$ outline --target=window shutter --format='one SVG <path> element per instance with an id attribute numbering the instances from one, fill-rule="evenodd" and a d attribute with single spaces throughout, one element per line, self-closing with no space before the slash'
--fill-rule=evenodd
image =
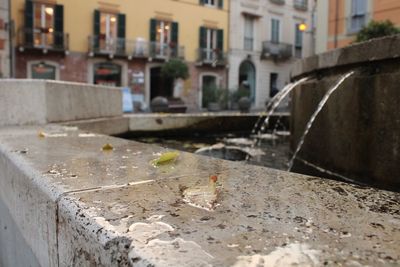
<path id="1" fill-rule="evenodd" d="M 207 46 L 207 28 L 203 27 L 200 27 L 199 34 L 199 48 L 206 48 Z"/>
<path id="2" fill-rule="evenodd" d="M 93 46 L 96 50 L 97 49 L 99 48 L 100 32 L 100 12 L 99 10 L 95 10 L 94 12 L 93 31 Z"/>
<path id="3" fill-rule="evenodd" d="M 25 45 L 29 45 L 27 46 L 33 45 L 33 2 L 30 0 L 26 0 L 25 3 Z"/>
<path id="4" fill-rule="evenodd" d="M 223 9 L 223 0 L 218 0 L 218 8 Z"/>
<path id="5" fill-rule="evenodd" d="M 221 29 L 219 30 L 217 30 L 217 47 L 220 52 L 223 52 L 224 49 L 223 44 L 224 46 L 224 42 L 223 37 L 224 39 L 223 30 Z"/>
<path id="6" fill-rule="evenodd" d="M 63 24 L 64 10 L 63 5 L 57 5 L 55 6 L 54 19 L 54 40 L 56 48 L 65 49 L 64 44 L 64 33 L 63 35 L 64 29 L 64 22 Z"/>
<path id="7" fill-rule="evenodd" d="M 179 41 L 179 26 L 177 22 L 172 22 L 171 40 L 172 43 L 178 45 Z"/>
<path id="8" fill-rule="evenodd" d="M 118 52 L 122 52 L 125 50 L 125 46 L 126 28 L 126 18 L 125 14 L 118 14 L 118 18 L 117 19 L 118 23 L 117 30 L 117 39 L 118 37 L 117 44 L 117 49 L 120 51 Z"/>
<path id="9" fill-rule="evenodd" d="M 205 0 L 200 0 L 199 3 L 200 5 L 204 5 L 205 4 Z"/>
<path id="10" fill-rule="evenodd" d="M 151 19 L 150 22 L 150 40 L 151 42 L 155 42 L 156 40 L 156 30 L 157 20 L 155 19 Z"/>

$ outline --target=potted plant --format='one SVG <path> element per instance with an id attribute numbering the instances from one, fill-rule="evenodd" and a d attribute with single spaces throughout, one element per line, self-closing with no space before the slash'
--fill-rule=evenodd
<path id="1" fill-rule="evenodd" d="M 228 97 L 228 90 L 223 88 L 219 88 L 215 86 L 208 86 L 203 88 L 203 92 L 202 103 L 203 107 L 208 107 L 206 108 L 210 111 L 218 111 L 227 107 Z"/>
<path id="2" fill-rule="evenodd" d="M 243 112 L 248 112 L 251 106 L 250 94 L 250 90 L 247 88 L 242 86 L 237 89 L 237 90 L 232 92 L 231 97 L 231 108 L 234 109 L 238 109 Z"/>
<path id="3" fill-rule="evenodd" d="M 181 60 L 177 59 L 171 59 L 162 66 L 161 71 L 161 75 L 166 78 L 173 80 L 173 87 L 174 85 L 173 96 L 175 98 L 180 98 L 181 96 L 183 85 L 183 81 L 187 79 L 189 76 L 189 70 L 187 64 Z"/>

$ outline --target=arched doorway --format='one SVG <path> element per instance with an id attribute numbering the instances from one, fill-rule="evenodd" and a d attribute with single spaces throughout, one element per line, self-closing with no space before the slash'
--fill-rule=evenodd
<path id="1" fill-rule="evenodd" d="M 246 60 L 241 63 L 239 69 L 239 79 L 238 83 L 240 87 L 248 88 L 250 91 L 250 99 L 251 99 L 253 103 L 255 99 L 256 77 L 256 70 L 254 64 L 250 61 Z"/>
<path id="2" fill-rule="evenodd" d="M 121 86 L 122 71 L 122 67 L 120 65 L 110 62 L 101 62 L 99 63 L 95 63 L 94 66 L 94 78 L 93 80 L 94 84 L 99 84 L 109 86 Z"/>

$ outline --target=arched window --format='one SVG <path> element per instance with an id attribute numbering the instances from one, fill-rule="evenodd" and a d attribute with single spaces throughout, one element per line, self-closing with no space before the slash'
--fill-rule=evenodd
<path id="1" fill-rule="evenodd" d="M 255 98 L 256 78 L 256 70 L 254 64 L 250 61 L 247 60 L 242 62 L 239 68 L 239 79 L 238 83 L 241 88 L 248 88 L 250 91 L 250 97 L 253 102 L 254 102 Z"/>
<path id="2" fill-rule="evenodd" d="M 44 61 L 33 61 L 28 63 L 28 77 L 34 79 L 56 80 L 60 79 L 59 78 L 59 69 L 58 64 L 52 62 Z"/>
<path id="3" fill-rule="evenodd" d="M 109 86 L 121 86 L 122 68 L 120 65 L 110 62 L 102 62 L 98 63 L 94 63 L 94 78 L 93 80 L 94 84 L 99 84 Z"/>

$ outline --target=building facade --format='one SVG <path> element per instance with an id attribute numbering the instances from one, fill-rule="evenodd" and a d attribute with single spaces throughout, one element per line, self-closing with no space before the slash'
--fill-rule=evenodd
<path id="1" fill-rule="evenodd" d="M 147 104 L 156 96 L 164 96 L 168 98 L 178 97 L 182 99 L 191 111 L 201 108 L 201 89 L 204 83 L 212 82 L 223 87 L 227 82 L 226 53 L 228 46 L 228 28 L 229 0 L 133 0 L 129 1 L 111 0 L 98 1 L 94 0 L 12 0 L 12 16 L 16 26 L 16 78 L 31 78 L 50 79 L 129 87 L 136 96 L 142 97 Z M 171 82 L 161 75 L 161 66 L 171 59 L 182 59 L 189 65 L 190 78 L 185 81 L 179 95 L 173 95 Z"/>
<path id="2" fill-rule="evenodd" d="M 0 0 L 0 78 L 7 78 L 11 76 L 11 53 L 10 48 L 9 31 L 10 27 L 9 18 L 9 0 Z"/>
<path id="3" fill-rule="evenodd" d="M 230 21 L 230 42 L 229 65 L 229 89 L 233 91 L 242 86 L 249 89 L 254 108 L 264 108 L 267 101 L 290 81 L 290 70 L 293 63 L 296 59 L 309 56 L 313 53 L 312 38 L 313 40 L 312 21 L 313 1 L 309 0 L 231 0 Z M 307 24 L 310 29 L 304 32 L 299 30 L 299 24 Z"/>
<path id="4" fill-rule="evenodd" d="M 379 21 L 388 20 L 392 21 L 395 25 L 400 26 L 400 1 L 396 0 L 328 0 L 326 1 L 318 1 L 317 6 L 317 17 L 316 52 L 319 53 L 329 50 L 346 46 L 353 42 L 356 35 L 360 30 L 372 20 Z"/>

